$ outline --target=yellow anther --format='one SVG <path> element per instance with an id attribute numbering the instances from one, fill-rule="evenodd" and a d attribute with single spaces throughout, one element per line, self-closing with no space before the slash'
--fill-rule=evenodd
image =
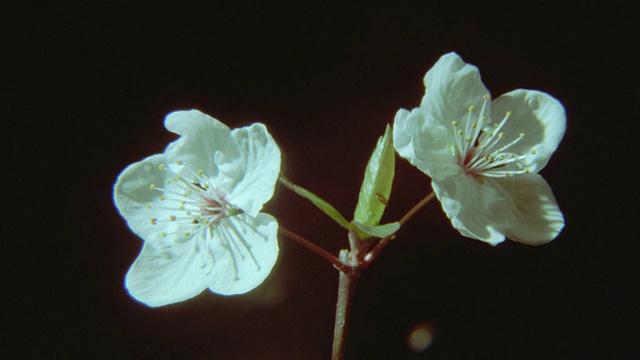
<path id="1" fill-rule="evenodd" d="M 157 223 L 157 218 L 152 218 L 151 217 L 150 222 L 152 225 L 156 225 Z"/>
<path id="2" fill-rule="evenodd" d="M 531 168 L 527 167 L 525 168 L 524 169 L 525 174 L 526 173 L 530 173 L 530 169 Z"/>
<path id="3" fill-rule="evenodd" d="M 203 188 L 206 190 L 208 190 L 209 186 L 206 182 L 204 185 L 203 183 Z"/>
<path id="4" fill-rule="evenodd" d="M 459 136 L 463 135 L 463 131 L 462 130 L 458 130 L 457 133 L 457 135 L 461 135 Z"/>
<path id="5" fill-rule="evenodd" d="M 150 184 L 149 188 L 150 190 L 154 190 L 155 188 L 155 184 Z"/>
<path id="6" fill-rule="evenodd" d="M 209 222 L 209 220 L 207 219 L 205 219 L 201 222 L 205 225 L 207 225 Z"/>
<path id="7" fill-rule="evenodd" d="M 183 237 L 189 237 L 190 235 L 190 233 L 189 232 L 185 232 L 183 235 L 185 236 Z"/>
<path id="8" fill-rule="evenodd" d="M 146 209 L 151 209 L 151 204 L 148 204 L 144 207 L 146 207 Z"/>
<path id="9" fill-rule="evenodd" d="M 531 154 L 535 155 L 536 153 L 537 155 L 537 150 L 536 149 L 532 149 Z"/>
<path id="10" fill-rule="evenodd" d="M 472 104 L 470 107 L 469 105 L 468 111 L 471 112 L 475 110 L 475 108 Z"/>
<path id="11" fill-rule="evenodd" d="M 198 176 L 202 176 L 203 174 L 203 170 L 198 170 L 197 173 Z"/>
<path id="12" fill-rule="evenodd" d="M 457 127 L 458 123 L 457 121 L 452 121 L 451 123 L 453 127 Z"/>
<path id="13" fill-rule="evenodd" d="M 511 178 L 514 176 L 510 173 L 508 173 L 507 172 L 506 177 Z"/>
<path id="14" fill-rule="evenodd" d="M 167 235 L 167 233 L 166 232 L 162 232 L 161 235 L 164 239 Z"/>
<path id="15" fill-rule="evenodd" d="M 511 111 L 507 111 L 505 115 L 506 116 L 508 117 L 512 115 L 512 112 Z"/>
<path id="16" fill-rule="evenodd" d="M 165 166 L 162 162 L 161 164 L 158 165 L 158 169 L 160 170 L 164 170 Z"/>
<path id="17" fill-rule="evenodd" d="M 519 137 L 522 138 L 526 136 L 527 135 L 523 132 L 519 134 Z"/>
<path id="18" fill-rule="evenodd" d="M 192 213 L 189 211 L 187 211 L 186 214 L 187 216 L 191 216 Z"/>
<path id="19" fill-rule="evenodd" d="M 490 96 L 488 95 L 484 95 L 483 98 L 485 100 L 490 100 Z"/>
<path id="20" fill-rule="evenodd" d="M 474 122 L 471 126 L 472 129 L 476 129 L 477 128 L 477 124 L 475 123 Z"/>
<path id="21" fill-rule="evenodd" d="M 481 116 L 480 119 L 480 121 L 486 121 L 487 119 L 487 117 L 485 116 Z"/>
<path id="22" fill-rule="evenodd" d="M 175 221 L 176 220 L 176 216 L 174 215 L 170 215 L 169 219 L 171 220 L 169 221 Z"/>
<path id="23" fill-rule="evenodd" d="M 499 138 L 503 138 L 504 137 L 504 133 L 502 132 L 501 131 L 498 135 Z"/>
<path id="24" fill-rule="evenodd" d="M 166 200 L 166 197 L 163 195 L 162 194 L 159 198 L 160 201 L 162 201 Z"/>
<path id="25" fill-rule="evenodd" d="M 183 165 L 183 161 L 181 160 L 177 160 L 176 163 L 178 165 Z"/>

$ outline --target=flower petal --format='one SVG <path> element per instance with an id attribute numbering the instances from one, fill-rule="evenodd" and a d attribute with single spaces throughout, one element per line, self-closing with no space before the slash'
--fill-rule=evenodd
<path id="1" fill-rule="evenodd" d="M 178 241 L 169 237 L 165 239 L 159 236 L 155 236 L 151 238 L 147 238 L 140 254 L 126 275 L 125 285 L 132 297 L 148 306 L 156 307 L 179 302 L 192 298 L 206 289 L 206 275 L 202 259 L 190 238 Z"/>
<path id="2" fill-rule="evenodd" d="M 457 165 L 457 160 L 450 147 L 453 143 L 452 131 L 439 122 L 432 120 L 435 118 L 425 116 L 425 111 L 419 107 L 409 112 L 403 109 L 399 110 L 395 118 L 393 129 L 393 138 L 394 146 L 398 154 L 429 176 L 433 177 L 442 178 L 458 173 L 461 169 Z"/>
<path id="3" fill-rule="evenodd" d="M 498 121 L 510 110 L 511 116 L 502 129 L 505 134 L 511 134 L 515 137 L 524 132 L 525 137 L 508 150 L 518 154 L 527 154 L 525 161 L 529 167 L 531 172 L 537 172 L 545 166 L 552 154 L 556 149 L 566 130 L 566 117 L 564 109 L 560 102 L 548 94 L 539 91 L 518 89 L 502 95 L 493 101 L 493 121 Z M 505 139 L 509 141 L 514 139 Z"/>
<path id="4" fill-rule="evenodd" d="M 131 164 L 120 174 L 114 186 L 113 192 L 115 205 L 121 214 L 126 220 L 132 231 L 141 237 L 146 238 L 152 234 L 162 231 L 162 228 L 151 223 L 151 218 L 163 218 L 164 211 L 159 207 L 153 205 L 159 201 L 160 193 L 150 190 L 151 184 L 164 184 L 165 179 L 167 172 L 159 170 L 158 166 L 166 161 L 164 154 L 157 154 L 149 157 L 139 162 Z"/>
<path id="5" fill-rule="evenodd" d="M 255 123 L 250 126 L 233 130 L 231 135 L 237 144 L 240 153 L 243 160 L 240 171 L 241 175 L 229 193 L 227 199 L 231 204 L 243 210 L 254 218 L 262 208 L 263 204 L 272 197 L 280 170 L 281 156 L 279 148 L 263 124 Z"/>
<path id="6" fill-rule="evenodd" d="M 504 216 L 506 209 L 506 202 L 495 189 L 482 178 L 475 178 L 465 175 L 451 176 L 443 180 L 432 180 L 432 187 L 441 204 L 444 211 L 456 229 L 464 236 L 487 242 L 492 245 L 496 245 L 504 240 L 508 224 Z"/>
<path id="7" fill-rule="evenodd" d="M 460 120 L 467 117 L 470 105 L 481 110 L 485 97 L 489 96 L 489 92 L 482 82 L 479 71 L 475 66 L 465 63 L 457 54 L 452 52 L 442 56 L 427 73 L 424 79 L 426 91 L 420 107 L 426 111 L 427 117 L 439 122 L 451 129 L 452 134 L 451 122 Z"/>
<path id="8" fill-rule="evenodd" d="M 231 130 L 221 122 L 197 110 L 177 111 L 168 115 L 165 120 L 165 126 L 169 130 L 182 136 L 168 146 L 166 152 L 167 160 L 174 171 L 188 178 L 192 177 L 194 173 L 200 170 L 224 193 L 228 193 L 230 189 L 237 180 L 241 173 L 240 167 L 241 161 L 239 149 L 231 136 Z M 174 165 L 178 161 L 184 162 L 185 168 Z"/>
<path id="9" fill-rule="evenodd" d="M 212 244 L 214 263 L 212 274 L 208 279 L 207 285 L 212 292 L 224 295 L 230 295 L 246 293 L 260 285 L 270 273 L 277 259 L 279 251 L 277 239 L 278 222 L 271 216 L 260 212 L 254 219 L 246 214 L 241 214 L 224 219 L 214 231 L 215 244 Z"/>
<path id="10" fill-rule="evenodd" d="M 524 174 L 510 178 L 490 179 L 495 187 L 507 201 L 508 210 L 504 213 L 510 223 L 506 235 L 512 240 L 529 245 L 542 245 L 555 239 L 564 226 L 564 217 L 557 204 L 551 189 L 545 180 L 539 174 Z"/>

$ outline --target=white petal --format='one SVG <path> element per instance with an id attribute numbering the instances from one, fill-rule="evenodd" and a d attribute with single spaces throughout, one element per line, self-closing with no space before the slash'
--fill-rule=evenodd
<path id="1" fill-rule="evenodd" d="M 169 235 L 166 239 L 155 235 L 152 239 L 147 239 L 140 254 L 126 275 L 125 285 L 132 297 L 148 306 L 156 307 L 187 300 L 199 294 L 207 287 L 205 271 L 201 257 L 196 248 L 192 239 L 176 239 Z M 182 232 L 174 236 L 181 237 Z"/>
<path id="2" fill-rule="evenodd" d="M 278 253 L 277 231 L 278 227 L 277 221 L 271 216 L 260 212 L 254 219 L 245 214 L 240 214 L 223 220 L 214 232 L 214 242 L 211 246 L 213 251 L 214 263 L 207 285 L 212 292 L 224 295 L 230 295 L 246 293 L 260 285 L 270 273 L 277 259 Z"/>
<path id="3" fill-rule="evenodd" d="M 152 225 L 151 218 L 164 218 L 164 211 L 157 205 L 161 192 L 150 190 L 150 184 L 163 185 L 168 172 L 159 169 L 158 166 L 166 161 L 164 154 L 160 154 L 151 156 L 139 162 L 130 165 L 120 174 L 114 186 L 113 194 L 115 204 L 122 216 L 126 219 L 129 226 L 134 232 L 143 238 L 147 237 L 154 233 L 159 233 L 164 229 L 157 225 Z"/>
<path id="4" fill-rule="evenodd" d="M 539 174 L 524 174 L 511 178 L 491 179 L 497 189 L 507 201 L 508 209 L 506 215 L 509 222 L 509 228 L 506 234 L 512 240 L 529 245 L 539 245 L 547 243 L 555 239 L 564 226 L 564 217 L 557 204 L 551 189 L 544 179 Z"/>
<path id="5" fill-rule="evenodd" d="M 440 123 L 433 121 L 433 118 L 427 118 L 423 109 L 417 108 L 409 112 L 403 109 L 399 110 L 395 118 L 393 129 L 393 143 L 398 154 L 429 176 L 441 178 L 457 173 L 460 169 L 457 165 L 457 159 L 451 148 L 453 141 L 452 131 Z"/>
<path id="6" fill-rule="evenodd" d="M 263 204 L 272 197 L 280 170 L 281 156 L 279 148 L 263 124 L 255 123 L 248 127 L 233 130 L 231 135 L 236 142 L 242 158 L 241 175 L 226 199 L 235 206 L 243 210 L 251 216 L 256 216 L 262 208 Z"/>
<path id="7" fill-rule="evenodd" d="M 479 111 L 482 107 L 485 96 L 489 96 L 489 92 L 482 83 L 479 71 L 475 66 L 466 63 L 455 53 L 449 53 L 441 57 L 427 73 L 424 79 L 426 93 L 420 106 L 425 110 L 428 119 L 432 117 L 447 127 L 451 127 L 451 122 L 460 120 L 467 117 L 469 107 L 473 106 Z"/>
<path id="8" fill-rule="evenodd" d="M 167 161 L 173 170 L 188 178 L 194 173 L 201 170 L 219 190 L 227 193 L 236 181 L 236 177 L 241 176 L 240 166 L 241 162 L 240 153 L 236 143 L 231 136 L 231 130 L 221 122 L 197 110 L 177 111 L 168 115 L 165 120 L 165 125 L 167 129 L 182 136 L 178 140 L 170 144 L 166 151 Z M 182 161 L 188 170 L 183 171 L 181 167 L 175 166 L 176 161 Z"/>
<path id="9" fill-rule="evenodd" d="M 443 180 L 432 180 L 432 187 L 452 225 L 464 236 L 483 241 L 495 245 L 503 241 L 508 224 L 504 216 L 506 208 L 505 201 L 498 192 L 481 178 L 475 178 L 465 175 L 447 177 Z"/>
<path id="10" fill-rule="evenodd" d="M 521 132 L 526 136 L 508 151 L 529 156 L 525 161 L 530 168 L 530 172 L 537 172 L 545 166 L 553 152 L 555 151 L 565 132 L 566 126 L 566 117 L 564 109 L 559 101 L 547 94 L 539 91 L 519 89 L 505 94 L 494 100 L 492 118 L 494 122 L 501 120 L 507 111 L 511 111 L 511 116 L 501 131 L 505 133 L 505 140 L 510 141 L 516 138 Z"/>

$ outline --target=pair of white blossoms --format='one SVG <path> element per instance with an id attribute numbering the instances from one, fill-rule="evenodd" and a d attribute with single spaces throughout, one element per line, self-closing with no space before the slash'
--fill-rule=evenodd
<path id="1" fill-rule="evenodd" d="M 217 294 L 230 295 L 248 292 L 262 283 L 276 262 L 278 252 L 276 219 L 260 211 L 273 194 L 280 169 L 281 154 L 278 147 L 262 123 L 232 130 L 219 121 L 195 110 L 170 113 L 165 120 L 165 128 L 181 136 L 163 152 L 126 167 L 114 186 L 114 198 L 118 209 L 132 230 L 145 240 L 142 250 L 126 276 L 126 288 L 135 299 L 150 306 L 161 306 L 192 298 L 207 288 Z M 544 244 L 554 239 L 564 226 L 563 216 L 548 185 L 539 173 L 557 147 L 565 131 L 566 119 L 562 105 L 548 94 L 530 90 L 516 90 L 505 94 L 492 101 L 476 67 L 463 62 L 457 54 L 449 53 L 440 58 L 424 79 L 427 90 L 419 107 L 409 111 L 402 109 L 397 113 L 393 129 L 393 138 L 396 151 L 432 179 L 432 187 L 452 225 L 463 235 L 495 245 L 507 238 L 530 245 Z"/>

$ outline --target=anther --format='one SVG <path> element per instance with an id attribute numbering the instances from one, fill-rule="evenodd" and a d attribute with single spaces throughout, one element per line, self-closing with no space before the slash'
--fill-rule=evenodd
<path id="1" fill-rule="evenodd" d="M 472 104 L 470 107 L 469 105 L 468 111 L 471 112 L 475 110 L 475 108 Z"/>
<path id="2" fill-rule="evenodd" d="M 150 184 L 149 188 L 150 190 L 154 190 L 155 188 L 155 184 Z"/>
<path id="3" fill-rule="evenodd" d="M 165 166 L 162 162 L 161 164 L 158 165 L 158 169 L 160 170 L 164 170 Z"/>
<path id="4" fill-rule="evenodd" d="M 171 220 L 169 221 L 175 221 L 176 220 L 176 216 L 174 215 L 170 215 L 169 219 Z"/>
<path id="5" fill-rule="evenodd" d="M 457 121 L 452 121 L 451 123 L 453 127 L 457 127 L 458 123 Z"/>
<path id="6" fill-rule="evenodd" d="M 157 223 L 157 218 L 152 218 L 151 217 L 150 222 L 152 225 L 156 225 Z"/>
<path id="7" fill-rule="evenodd" d="M 178 165 L 183 165 L 183 161 L 181 160 L 177 160 L 176 163 Z"/>

